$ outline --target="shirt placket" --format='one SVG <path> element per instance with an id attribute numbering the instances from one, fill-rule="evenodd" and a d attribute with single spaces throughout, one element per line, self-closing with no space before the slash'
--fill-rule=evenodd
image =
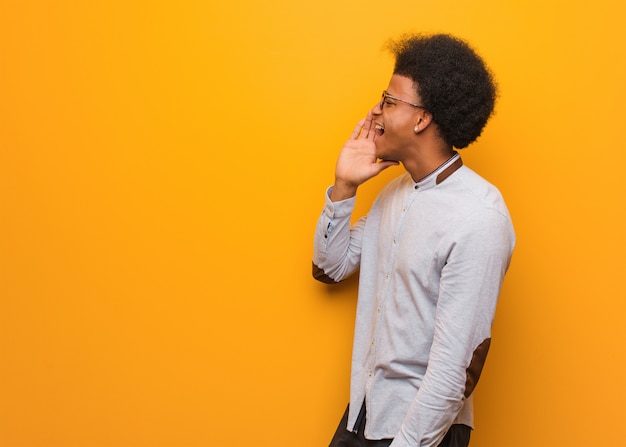
<path id="1" fill-rule="evenodd" d="M 382 275 L 379 282 L 383 286 L 378 288 L 378 292 L 376 296 L 376 320 L 370 343 L 370 350 L 367 381 L 366 386 L 366 406 L 370 406 L 370 391 L 374 377 L 375 370 L 375 366 L 377 362 L 377 353 L 379 346 L 380 332 L 385 316 L 385 307 L 387 303 L 392 289 L 393 273 L 396 264 L 397 254 L 399 247 L 400 236 L 403 228 L 408 211 L 416 198 L 419 190 L 417 186 L 411 186 L 410 189 L 402 199 L 399 218 L 390 235 L 390 240 L 385 241 L 385 245 L 390 248 L 387 251 L 380 274 Z M 366 428 L 365 434 L 366 438 L 368 434 Z"/>

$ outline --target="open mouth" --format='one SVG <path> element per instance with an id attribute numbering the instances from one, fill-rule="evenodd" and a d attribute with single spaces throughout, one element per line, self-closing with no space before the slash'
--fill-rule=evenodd
<path id="1" fill-rule="evenodd" d="M 385 131 L 384 124 L 380 123 L 376 123 L 375 126 L 375 140 L 383 135 Z"/>

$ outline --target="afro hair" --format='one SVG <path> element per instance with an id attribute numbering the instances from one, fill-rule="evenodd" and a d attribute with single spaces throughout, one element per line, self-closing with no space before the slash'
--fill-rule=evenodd
<path id="1" fill-rule="evenodd" d="M 446 143 L 458 149 L 465 148 L 479 137 L 493 111 L 497 94 L 497 89 L 493 76 L 483 61 L 467 43 L 456 37 L 445 34 L 426 35 L 410 34 L 389 43 L 388 47 L 396 57 L 394 73 L 412 79 L 416 85 L 417 92 L 426 110 L 432 114 L 433 120 L 437 125 L 440 135 Z"/>

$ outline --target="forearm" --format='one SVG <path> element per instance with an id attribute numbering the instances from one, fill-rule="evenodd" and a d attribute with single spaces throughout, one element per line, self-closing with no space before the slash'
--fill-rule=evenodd
<path id="1" fill-rule="evenodd" d="M 313 274 L 315 278 L 323 282 L 338 282 L 348 276 L 356 270 L 360 261 L 360 247 L 361 231 L 364 221 L 357 223 L 352 229 L 350 224 L 354 201 L 353 197 L 346 200 L 334 202 L 331 199 L 333 188 L 327 192 L 326 205 L 317 223 L 314 241 Z"/>
<path id="2" fill-rule="evenodd" d="M 334 184 L 329 195 L 332 202 L 336 202 L 346 200 L 351 198 L 355 196 L 357 191 L 357 186 L 341 180 L 336 179 Z"/>
<path id="3" fill-rule="evenodd" d="M 423 399 L 418 399 L 414 403 L 400 431 L 389 447 L 435 447 L 440 445 L 447 432 L 454 422 L 462 406 L 462 402 L 454 402 L 444 406 L 428 406 Z M 441 398 L 436 399 L 441 404 Z M 417 431 L 413 429 L 417 427 Z"/>

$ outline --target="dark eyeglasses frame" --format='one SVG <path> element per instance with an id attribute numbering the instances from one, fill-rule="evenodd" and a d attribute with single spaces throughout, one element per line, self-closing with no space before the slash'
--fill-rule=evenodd
<path id="1" fill-rule="evenodd" d="M 386 90 L 382 93 L 380 104 L 381 111 L 384 107 L 385 100 L 389 98 L 397 101 L 402 102 L 417 108 L 421 108 L 424 109 L 425 107 L 419 104 L 408 101 L 392 95 L 388 94 Z"/>

